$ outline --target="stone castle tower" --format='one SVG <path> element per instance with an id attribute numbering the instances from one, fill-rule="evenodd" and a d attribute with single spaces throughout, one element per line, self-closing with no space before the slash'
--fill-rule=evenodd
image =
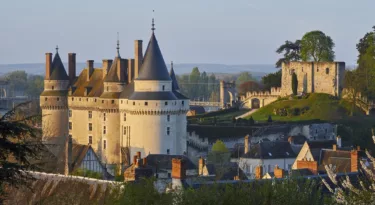
<path id="1" fill-rule="evenodd" d="M 42 111 L 42 116 L 43 141 L 53 144 L 58 145 L 52 150 L 56 155 L 63 148 L 69 134 L 68 123 L 68 90 L 70 82 L 58 52 L 58 48 L 56 48 L 56 53 L 52 62 L 52 53 L 46 53 L 46 73 L 44 83 L 44 90 L 40 97 L 40 104 Z"/>
<path id="2" fill-rule="evenodd" d="M 151 37 L 144 56 L 142 50 L 142 40 L 136 40 L 134 44 L 134 58 L 126 59 L 120 56 L 119 41 L 117 45 L 117 53 L 114 60 L 104 59 L 101 68 L 94 68 L 94 60 L 88 60 L 86 68 L 76 77 L 76 57 L 74 53 L 69 54 L 69 74 L 68 76 L 57 52 L 51 64 L 52 54 L 47 54 L 45 89 L 41 96 L 41 105 L 43 112 L 43 138 L 52 143 L 64 143 L 68 136 L 72 137 L 73 143 L 90 145 L 101 158 L 102 162 L 108 165 L 128 164 L 131 156 L 135 155 L 139 150 L 144 157 L 150 154 L 183 154 L 186 150 L 186 128 L 187 124 L 186 115 L 189 108 L 189 99 L 180 93 L 173 66 L 169 74 L 156 38 L 153 27 Z"/>

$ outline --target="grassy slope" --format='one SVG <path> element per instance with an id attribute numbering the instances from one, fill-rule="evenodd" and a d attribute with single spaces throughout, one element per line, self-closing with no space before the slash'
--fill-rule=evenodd
<path id="1" fill-rule="evenodd" d="M 314 93 L 309 95 L 306 99 L 292 99 L 294 100 L 281 99 L 277 101 L 259 109 L 259 110 L 252 114 L 252 117 L 257 121 L 266 121 L 271 114 L 273 120 L 282 121 L 292 121 L 309 120 L 313 120 L 318 119 L 326 121 L 334 121 L 342 119 L 347 118 L 350 110 L 350 106 L 349 103 L 343 100 L 339 100 L 327 94 Z M 274 115 L 273 110 L 279 108 L 302 108 L 307 106 L 309 109 L 305 114 L 297 116 L 284 116 Z M 355 111 L 355 115 L 359 116 L 363 116 L 365 114 L 357 108 Z"/>

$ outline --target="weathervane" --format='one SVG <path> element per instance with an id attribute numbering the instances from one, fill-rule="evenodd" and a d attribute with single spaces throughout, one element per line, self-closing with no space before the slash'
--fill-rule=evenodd
<path id="1" fill-rule="evenodd" d="M 56 45 L 56 53 L 58 53 L 58 49 L 59 49 L 58 45 Z"/>
<path id="2" fill-rule="evenodd" d="M 120 46 L 119 37 L 119 32 L 117 32 L 117 48 L 116 46 L 117 52 L 117 56 L 120 57 L 120 55 L 119 51 L 120 47 L 118 46 Z"/>
<path id="3" fill-rule="evenodd" d="M 152 29 L 150 30 L 154 31 L 155 29 L 154 16 L 152 19 Z M 153 11 L 153 17 L 154 15 L 154 9 Z"/>

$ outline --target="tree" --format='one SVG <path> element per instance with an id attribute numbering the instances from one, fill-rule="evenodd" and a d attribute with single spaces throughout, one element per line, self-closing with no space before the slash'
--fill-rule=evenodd
<path id="1" fill-rule="evenodd" d="M 300 52 L 301 48 L 301 44 L 300 46 L 301 41 L 299 40 L 294 41 L 296 42 L 287 41 L 276 50 L 277 53 L 279 54 L 283 53 L 284 57 L 279 59 L 276 63 L 276 67 L 279 68 L 281 67 L 283 62 L 286 63 L 286 62 L 295 61 L 299 61 L 301 58 Z"/>
<path id="2" fill-rule="evenodd" d="M 24 95 L 24 92 L 27 86 L 27 75 L 25 71 L 13 71 L 15 72 L 8 73 L 5 77 L 8 82 L 9 82 L 9 86 L 12 93 L 10 94 L 11 96 L 20 95 Z"/>
<path id="3" fill-rule="evenodd" d="M 213 144 L 212 149 L 212 151 L 217 152 L 228 152 L 228 150 L 225 145 L 223 141 L 219 140 L 218 140 Z"/>
<path id="4" fill-rule="evenodd" d="M 25 184 L 30 177 L 24 173 L 24 171 L 35 167 L 30 161 L 34 159 L 38 159 L 38 154 L 41 150 L 41 146 L 38 129 L 32 126 L 37 116 L 32 116 L 24 117 L 21 119 L 16 119 L 15 114 L 18 110 L 27 105 L 29 103 L 23 103 L 8 112 L 0 118 L 0 187 L 8 184 L 17 185 Z"/>
<path id="5" fill-rule="evenodd" d="M 44 88 L 44 77 L 39 75 L 29 75 L 27 79 L 27 86 L 25 92 L 27 96 L 34 97 L 39 97 L 42 92 Z"/>
<path id="6" fill-rule="evenodd" d="M 316 62 L 326 61 L 330 62 L 334 60 L 335 56 L 333 49 L 335 45 L 333 41 L 330 36 L 328 36 L 324 33 L 321 31 L 315 30 L 317 31 L 312 31 L 307 33 L 302 37 L 301 44 L 301 57 L 303 61 L 308 61 L 312 60 Z"/>
<path id="7" fill-rule="evenodd" d="M 349 71 L 351 70 L 346 70 L 345 75 L 345 84 L 346 92 L 345 94 L 347 99 L 351 105 L 350 114 L 348 115 L 353 116 L 355 108 L 361 101 L 358 100 L 358 97 L 362 90 L 363 91 L 366 87 L 366 82 L 363 81 L 365 73 L 364 74 L 363 70 L 355 69 L 357 70 Z"/>
<path id="8" fill-rule="evenodd" d="M 241 95 L 247 94 L 245 93 L 247 92 L 258 91 L 262 90 L 262 88 L 260 84 L 258 82 L 254 81 L 248 81 L 246 82 L 245 82 L 239 85 L 238 89 L 238 93 Z"/>
<path id="9" fill-rule="evenodd" d="M 282 72 L 281 70 L 276 71 L 278 72 L 267 74 L 267 75 L 262 77 L 262 81 L 263 87 L 265 90 L 269 90 L 273 87 L 279 87 L 281 86 L 281 82 Z"/>
<path id="10" fill-rule="evenodd" d="M 193 99 L 197 97 L 201 97 L 199 95 L 199 84 L 198 84 L 200 81 L 200 72 L 198 68 L 199 67 L 194 67 L 189 77 L 189 83 L 190 87 L 189 92 L 189 96 L 192 100 Z"/>
<path id="11" fill-rule="evenodd" d="M 252 73 L 246 72 L 241 72 L 236 81 L 236 84 L 239 85 L 245 82 L 254 80 L 251 74 Z"/>
<path id="12" fill-rule="evenodd" d="M 297 95 L 298 81 L 297 76 L 293 71 L 292 78 L 292 91 L 294 95 Z"/>

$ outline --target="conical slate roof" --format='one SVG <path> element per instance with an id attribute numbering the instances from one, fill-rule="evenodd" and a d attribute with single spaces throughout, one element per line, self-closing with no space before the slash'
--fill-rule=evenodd
<path id="1" fill-rule="evenodd" d="M 69 80 L 69 78 L 64 67 L 60 57 L 58 53 L 59 52 L 57 52 L 54 57 L 53 61 L 52 62 L 51 69 L 50 80 Z"/>
<path id="2" fill-rule="evenodd" d="M 156 38 L 154 32 L 153 32 L 147 48 L 143 62 L 137 80 L 159 80 L 164 81 L 171 80 L 165 63 Z"/>
<path id="3" fill-rule="evenodd" d="M 174 72 L 173 66 L 171 66 L 170 75 L 171 80 L 172 78 L 172 90 L 174 91 L 179 90 L 179 86 Z"/>

